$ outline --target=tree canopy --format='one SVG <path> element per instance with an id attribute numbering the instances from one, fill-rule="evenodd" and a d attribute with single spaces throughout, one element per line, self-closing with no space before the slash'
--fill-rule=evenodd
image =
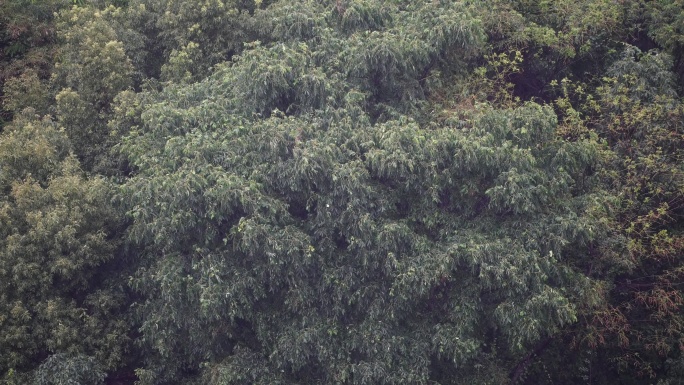
<path id="1" fill-rule="evenodd" d="M 0 190 L 0 384 L 444 384 L 677 384 L 684 372 L 683 292 L 684 128 L 681 1 L 547 1 L 223 0 L 32 1 L 8 0 L 0 4 Z"/>

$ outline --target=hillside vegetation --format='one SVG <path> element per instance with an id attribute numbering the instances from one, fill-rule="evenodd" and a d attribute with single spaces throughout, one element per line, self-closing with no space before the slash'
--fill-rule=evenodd
<path id="1" fill-rule="evenodd" d="M 582 384 L 677 385 L 684 376 L 684 0 L 543 0 L 435 1 L 379 0 L 0 0 L 0 384 L 215 385 Z"/>

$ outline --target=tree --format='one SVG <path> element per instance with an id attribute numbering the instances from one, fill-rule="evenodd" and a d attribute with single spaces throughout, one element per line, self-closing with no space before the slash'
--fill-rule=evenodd
<path id="1" fill-rule="evenodd" d="M 8 0 L 0 3 L 0 97 L 2 101 L 0 112 L 0 127 L 10 121 L 13 114 L 19 112 L 26 107 L 33 107 L 43 113 L 46 106 L 44 91 L 39 91 L 41 82 L 46 82 L 54 65 L 57 44 L 56 43 L 53 14 L 58 11 L 68 6 L 69 1 L 59 0 L 38 1 L 18 0 Z"/>
<path id="2" fill-rule="evenodd" d="M 135 0 L 130 2 L 126 13 L 140 15 L 140 21 L 133 26 L 148 38 L 147 52 L 156 54 L 158 58 L 148 55 L 147 59 L 155 62 L 155 68 L 150 68 L 147 73 L 155 77 L 161 77 L 164 81 L 179 82 L 187 78 L 197 80 L 206 76 L 212 66 L 230 60 L 232 56 L 242 50 L 243 43 L 251 40 L 253 34 L 250 28 L 249 18 L 258 3 L 254 1 L 231 0 L 227 1 L 208 0 L 189 2 L 178 0 Z"/>
<path id="3" fill-rule="evenodd" d="M 66 384 L 81 378 L 99 378 L 122 365 L 129 341 L 127 320 L 122 315 L 125 296 L 121 283 L 104 275 L 100 269 L 110 264 L 117 254 L 118 242 L 114 236 L 120 219 L 109 203 L 107 182 L 100 178 L 86 179 L 71 151 L 71 145 L 63 130 L 48 118 L 40 119 L 27 110 L 8 125 L 0 138 L 1 191 L 0 208 L 0 321 L 0 348 L 3 352 L 0 362 L 0 381 L 7 384 L 26 383 L 33 378 L 41 384 Z"/>
<path id="4" fill-rule="evenodd" d="M 257 0 L 218 1 L 138 0 L 44 1 L 7 0 L 0 5 L 0 80 L 2 91 L 0 153 L 0 383 L 215 384 L 500 384 L 643 383 L 647 375 L 660 385 L 676 383 L 682 371 L 682 199 L 681 4 L 681 0 L 620 2 L 604 0 L 553 1 Z"/>
<path id="5" fill-rule="evenodd" d="M 56 65 L 51 83 L 56 92 L 55 100 L 57 118 L 74 144 L 74 150 L 86 170 L 105 173 L 114 167 L 110 164 L 109 149 L 118 139 L 109 135 L 107 123 L 112 111 L 112 102 L 119 93 L 133 87 L 133 66 L 110 20 L 118 11 L 114 6 L 101 11 L 96 9 L 75 7 L 62 12 L 59 17 L 57 26 L 59 35 L 62 40 L 60 60 Z"/>
<path id="6" fill-rule="evenodd" d="M 684 56 L 681 52 L 684 45 L 684 3 L 680 0 L 666 0 L 668 1 L 650 2 L 646 2 L 647 12 L 645 16 L 649 36 L 662 48 L 666 50 L 674 59 L 674 71 L 678 76 L 679 91 L 683 91 L 682 87 L 684 84 Z"/>
<path id="7" fill-rule="evenodd" d="M 682 235 L 681 228 L 683 183 L 681 164 L 682 133 L 681 124 L 682 104 L 674 91 L 675 75 L 670 71 L 671 61 L 667 54 L 655 52 L 645 53 L 629 45 L 611 67 L 595 95 L 577 93 L 576 99 L 583 101 L 576 111 L 571 105 L 569 97 L 561 99 L 558 104 L 566 115 L 565 136 L 575 137 L 594 132 L 604 138 L 606 144 L 599 178 L 613 197 L 602 219 L 610 229 L 589 246 L 586 257 L 573 260 L 576 267 L 598 282 L 595 303 L 580 309 L 579 323 L 567 329 L 563 341 L 559 340 L 537 364 L 529 379 L 543 377 L 549 383 L 576 383 L 583 380 L 606 383 L 616 380 L 626 384 L 640 384 L 646 377 L 665 383 L 678 377 L 682 338 L 681 317 L 682 296 L 680 288 Z M 570 376 L 549 370 L 561 364 L 574 366 L 578 369 Z M 564 351 L 569 346 L 575 349 L 578 358 L 570 365 Z M 568 81 L 564 88 L 573 88 Z"/>
<path id="8" fill-rule="evenodd" d="M 232 63 L 220 67 L 206 80 L 192 84 L 169 84 L 163 91 L 140 94 L 137 124 L 119 146 L 136 172 L 122 187 L 121 201 L 133 221 L 129 236 L 146 250 L 133 284 L 143 298 L 138 305 L 147 361 L 138 374 L 143 384 L 200 381 L 204 383 L 340 383 L 344 384 L 453 383 L 502 383 L 528 351 L 577 319 L 576 305 L 593 283 L 571 267 L 567 257 L 602 231 L 594 213 L 600 212 L 603 198 L 591 194 L 590 171 L 598 150 L 592 139 L 568 143 L 556 135 L 557 123 L 553 109 L 532 103 L 503 111 L 483 106 L 472 120 L 454 125 L 419 124 L 421 104 L 430 89 L 422 79 L 428 74 L 464 72 L 449 59 L 462 56 L 462 64 L 478 52 L 480 25 L 465 5 L 407 2 L 398 4 L 282 2 L 254 15 L 283 39 L 269 44 L 253 44 Z"/>
<path id="9" fill-rule="evenodd" d="M 684 244 L 680 220 L 684 214 L 684 177 L 682 167 L 684 136 L 681 124 L 684 108 L 675 91 L 675 76 L 670 70 L 672 64 L 668 55 L 656 52 L 644 53 L 630 46 L 624 52 L 624 56 L 611 67 L 605 86 L 598 90 L 601 118 L 596 129 L 605 135 L 616 154 L 609 177 L 620 199 L 614 226 L 617 234 L 625 239 L 625 248 L 619 251 L 611 244 L 605 245 L 604 256 L 618 256 L 618 260 L 598 271 L 611 279 L 613 285 L 610 308 L 594 316 L 586 338 L 590 344 L 600 345 L 608 338 L 617 338 L 608 344 L 630 347 L 620 358 L 625 366 L 636 366 L 642 374 L 665 378 L 666 371 L 661 368 L 665 359 L 679 357 L 684 339 L 681 310 L 684 303 L 679 285 L 683 272 L 680 258 Z"/>
<path id="10" fill-rule="evenodd" d="M 522 1 L 482 2 L 479 12 L 485 25 L 491 47 L 495 54 L 519 51 L 523 59 L 520 71 L 511 75 L 510 80 L 514 86 L 515 94 L 524 99 L 539 98 L 550 102 L 557 97 L 551 84 L 565 78 L 581 83 L 593 89 L 621 50 L 623 43 L 636 44 L 649 44 L 648 37 L 643 32 L 645 15 L 640 1 L 617 2 L 604 0 L 550 1 L 526 0 Z"/>

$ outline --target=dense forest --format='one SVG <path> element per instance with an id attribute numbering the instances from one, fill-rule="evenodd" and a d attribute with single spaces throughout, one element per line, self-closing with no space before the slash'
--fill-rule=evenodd
<path id="1" fill-rule="evenodd" d="M 358 385 L 395 384 L 684 385 L 684 0 L 0 0 L 0 385 L 325 384 Z"/>

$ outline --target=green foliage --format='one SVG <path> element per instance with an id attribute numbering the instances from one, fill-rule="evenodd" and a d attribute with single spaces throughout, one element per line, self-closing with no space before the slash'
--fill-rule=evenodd
<path id="1" fill-rule="evenodd" d="M 141 114 L 120 147 L 137 172 L 122 186 L 120 200 L 133 220 L 129 233 L 146 251 L 142 266 L 132 283 L 144 298 L 139 305 L 147 363 L 138 373 L 142 383 L 181 382 L 180 378 L 201 378 L 203 383 L 336 383 L 363 384 L 500 382 L 516 357 L 575 320 L 579 288 L 591 285 L 562 261 L 572 248 L 590 242 L 601 225 L 582 213 L 597 203 L 577 181 L 585 179 L 598 151 L 593 141 L 564 142 L 557 136 L 554 110 L 532 103 L 510 110 L 483 109 L 469 129 L 459 130 L 447 125 L 423 125 L 393 109 L 419 105 L 391 91 L 395 87 L 421 89 L 420 76 L 435 66 L 450 71 L 446 51 L 476 52 L 478 21 L 466 18 L 463 6 L 399 5 L 396 18 L 373 32 L 350 32 L 347 25 L 315 28 L 340 18 L 339 8 L 327 8 L 298 41 L 252 46 L 232 64 L 223 66 L 202 83 L 170 86 L 141 96 Z M 463 26 L 445 28 L 444 36 L 434 36 L 421 28 L 422 16 L 439 14 L 464 15 L 450 20 Z M 302 7 L 302 15 L 282 20 L 288 23 L 314 14 Z"/>
<path id="2" fill-rule="evenodd" d="M 684 47 L 684 3 L 680 0 L 665 0 L 667 1 L 646 2 L 645 5 L 648 11 L 646 16 L 649 36 L 661 47 L 666 50 L 669 54 L 674 56 L 676 64 L 674 70 L 679 79 L 680 91 L 684 80 L 684 55 L 682 55 L 682 47 Z"/>
<path id="3" fill-rule="evenodd" d="M 494 53 L 508 52 L 514 50 L 521 52 L 524 59 L 521 73 L 513 77 L 516 94 L 524 98 L 540 97 L 550 101 L 554 96 L 549 86 L 552 81 L 559 81 L 564 78 L 592 83 L 604 72 L 614 59 L 614 55 L 621 49 L 621 42 L 634 40 L 632 36 L 637 35 L 644 16 L 638 1 L 619 2 L 607 0 L 554 1 L 520 0 L 521 1 L 482 2 L 480 12 Z"/>
<path id="4" fill-rule="evenodd" d="M 255 3 L 251 1 L 229 0 L 206 0 L 189 2 L 180 0 L 134 0 L 129 2 L 129 9 L 138 8 L 145 13 L 145 25 L 140 25 L 146 29 L 155 50 L 166 59 L 161 69 L 162 79 L 173 82 L 184 80 L 186 71 L 196 80 L 206 76 L 213 65 L 229 60 L 232 56 L 240 51 L 250 32 L 248 20 L 250 12 L 254 10 Z"/>
<path id="5" fill-rule="evenodd" d="M 73 143 L 76 153 L 86 169 L 107 172 L 109 166 L 108 149 L 117 138 L 110 137 L 107 127 L 112 102 L 119 92 L 125 91 L 132 86 L 133 67 L 121 42 L 117 40 L 117 34 L 109 19 L 110 13 L 118 12 L 113 7 L 100 12 L 96 9 L 75 7 L 60 14 L 57 27 L 60 36 L 63 40 L 60 59 L 56 66 L 52 81 L 53 87 L 57 89 L 56 100 L 57 117 Z"/>
<path id="6" fill-rule="evenodd" d="M 61 60 L 56 69 L 56 78 L 54 82 L 63 88 L 71 88 L 78 92 L 83 100 L 90 103 L 98 110 L 107 108 L 117 93 L 131 86 L 131 65 L 122 44 L 118 39 L 116 32 L 107 19 L 107 15 L 111 10 L 99 11 L 87 8 L 73 8 L 61 13 L 58 23 L 58 31 L 64 43 L 60 56 Z"/>
<path id="7" fill-rule="evenodd" d="M 0 99 L 2 99 L 2 109 L 0 109 L 0 127 L 11 120 L 12 115 L 25 107 L 32 107 L 44 113 L 45 103 L 40 92 L 36 92 L 40 87 L 38 83 L 49 78 L 50 72 L 55 60 L 55 32 L 53 14 L 58 11 L 68 6 L 68 2 L 64 0 L 31 1 L 27 0 L 8 0 L 0 3 Z M 16 93 L 23 88 L 27 88 L 28 96 Z M 36 101 L 35 105 L 29 104 Z"/>
<path id="8" fill-rule="evenodd" d="M 673 75 L 667 70 L 670 65 L 665 54 L 642 54 L 629 48 L 623 59 L 615 63 L 610 72 L 614 77 L 606 80 L 607 85 L 599 90 L 603 116 L 600 128 L 616 153 L 614 171 L 608 178 L 616 187 L 620 201 L 615 229 L 627 240 L 627 254 L 623 256 L 631 267 L 627 273 L 615 279 L 616 290 L 613 294 L 614 313 L 621 317 L 614 330 L 605 332 L 622 336 L 619 344 L 633 347 L 647 354 L 673 355 L 678 356 L 684 332 L 681 315 L 682 294 L 677 282 L 681 279 L 681 252 L 684 245 L 679 220 L 683 213 L 684 171 L 681 167 L 683 158 L 684 136 L 680 122 L 684 113 L 684 105 L 675 97 Z M 657 368 L 651 367 L 651 362 L 624 355 L 626 362 L 636 361 L 642 373 L 653 374 Z M 647 317 L 650 322 L 641 326 L 638 321 Z M 595 333 L 601 333 L 600 326 Z"/>
<path id="9" fill-rule="evenodd" d="M 683 135 L 681 1 L 560 1 L 208 0 L 40 1 L 10 0 L 0 3 L 0 82 L 2 93 L 0 165 L 0 384 L 134 383 L 147 384 L 362 384 L 645 383 L 676 383 L 681 376 L 682 306 Z"/>
<path id="10" fill-rule="evenodd" d="M 673 51 L 684 44 L 684 12 L 681 10 L 684 9 L 684 3 L 679 0 L 666 0 L 668 1 L 652 2 L 647 3 L 650 12 L 649 13 L 651 25 L 650 33 L 657 42 L 663 47 L 669 50 Z"/>
<path id="11" fill-rule="evenodd" d="M 34 382 L 39 385 L 65 385 L 77 383 L 92 383 L 90 384 L 102 383 L 105 377 L 105 373 L 98 368 L 96 362 L 91 357 L 80 356 L 70 357 L 63 354 L 57 354 L 51 356 L 38 368 Z"/>
<path id="12" fill-rule="evenodd" d="M 587 134 L 587 125 L 604 139 L 607 146 L 599 178 L 615 196 L 601 219 L 609 228 L 588 250 L 589 259 L 576 259 L 577 267 L 603 283 L 598 285 L 594 304 L 580 309 L 581 323 L 568 330 L 567 339 L 574 346 L 597 352 L 576 363 L 593 381 L 606 382 L 616 380 L 626 384 L 642 384 L 645 377 L 657 378 L 664 383 L 676 377 L 676 363 L 681 354 L 682 328 L 681 308 L 683 304 L 680 290 L 682 238 L 681 227 L 683 182 L 682 163 L 683 133 L 681 129 L 682 103 L 674 91 L 675 83 L 668 54 L 654 52 L 644 53 L 628 45 L 620 58 L 609 69 L 601 87 L 596 89 L 596 95 L 588 95 L 579 87 L 576 93 L 585 102 L 574 111 L 568 98 L 561 99 L 557 105 L 565 110 L 568 137 L 581 137 Z M 563 379 L 566 375 L 553 373 L 545 383 L 576 383 L 580 378 Z M 546 359 L 556 362 L 541 361 L 535 371 L 546 365 L 551 367 L 564 360 L 562 354 L 555 358 L 550 354 Z M 562 86 L 567 90 L 574 87 L 565 81 Z"/>
<path id="13" fill-rule="evenodd" d="M 49 119 L 38 120 L 27 111 L 7 127 L 0 138 L 0 163 L 2 170 L 0 184 L 3 194 L 0 200 L 0 282 L 0 349 L 4 352 L 0 358 L 0 373 L 4 373 L 5 381 L 12 384 L 12 378 L 37 368 L 38 383 L 68 383 L 79 378 L 101 378 L 103 369 L 112 369 L 121 364 L 128 339 L 125 333 L 127 325 L 118 315 L 123 298 L 121 290 L 104 288 L 98 277 L 98 270 L 113 258 L 118 245 L 113 237 L 119 220 L 108 201 L 108 184 L 100 178 L 85 179 L 76 160 L 70 153 L 70 144 L 63 131 Z"/>
<path id="14" fill-rule="evenodd" d="M 657 101 L 666 102 L 666 99 L 674 99 L 677 95 L 675 89 L 675 79 L 670 69 L 672 65 L 669 55 L 657 52 L 643 53 L 635 47 L 628 46 L 624 50 L 621 58 L 612 65 L 607 72 L 609 79 L 603 80 L 616 84 L 602 96 L 605 103 L 610 104 L 610 112 L 622 112 L 624 108 L 637 104 L 650 104 Z M 625 95 L 629 99 L 625 101 Z M 671 104 L 675 100 L 670 100 Z"/>
<path id="15" fill-rule="evenodd" d="M 12 182 L 25 179 L 30 176 L 39 181 L 47 181 L 50 175 L 57 170 L 58 162 L 67 156 L 70 149 L 70 143 L 62 131 L 48 118 L 42 121 L 35 118 L 30 110 L 26 110 L 25 114 L 15 119 L 14 125 L 22 129 L 9 129 L 4 133 L 1 145 L 3 157 L 3 168 L 1 184 L 3 193 L 8 194 Z"/>
<path id="16" fill-rule="evenodd" d="M 7 79 L 3 88 L 4 98 L 2 107 L 13 114 L 21 112 L 25 108 L 33 108 L 38 114 L 46 114 L 48 107 L 48 91 L 36 72 L 29 69 L 24 72 L 20 76 Z"/>

